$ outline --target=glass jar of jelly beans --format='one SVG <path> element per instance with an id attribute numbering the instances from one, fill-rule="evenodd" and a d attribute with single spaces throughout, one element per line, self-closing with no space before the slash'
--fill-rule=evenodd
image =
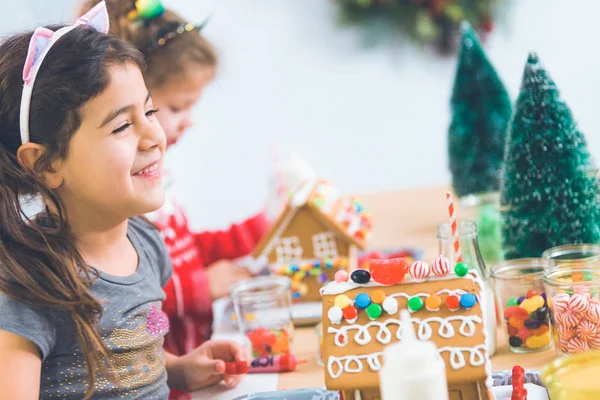
<path id="1" fill-rule="evenodd" d="M 550 311 L 547 294 L 544 290 L 543 275 L 545 270 L 553 266 L 552 261 L 539 258 L 525 258 L 503 261 L 492 268 L 491 275 L 496 297 L 496 303 L 503 321 L 502 326 L 508 336 L 509 347 L 511 351 L 519 353 L 527 353 L 545 350 L 551 347 L 550 318 Z"/>
<path id="2" fill-rule="evenodd" d="M 545 271 L 544 276 L 544 282 L 552 315 L 552 336 L 554 344 L 560 354 L 565 355 L 580 353 L 600 349 L 600 270 L 593 264 L 589 267 L 580 265 L 572 267 L 557 265 Z"/>

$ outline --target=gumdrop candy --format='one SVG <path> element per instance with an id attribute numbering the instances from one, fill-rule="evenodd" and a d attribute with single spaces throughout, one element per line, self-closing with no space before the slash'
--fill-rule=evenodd
<path id="1" fill-rule="evenodd" d="M 377 282 L 384 285 L 391 285 L 399 283 L 404 279 L 409 267 L 407 260 L 403 258 L 393 258 L 391 259 L 373 259 L 369 261 L 371 274 L 371 277 Z"/>

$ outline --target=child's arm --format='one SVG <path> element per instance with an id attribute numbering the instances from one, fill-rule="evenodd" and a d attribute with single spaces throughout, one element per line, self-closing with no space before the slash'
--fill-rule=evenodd
<path id="1" fill-rule="evenodd" d="M 252 217 L 247 219 L 241 223 L 231 225 L 228 230 L 208 231 L 196 233 L 194 235 L 197 247 L 200 253 L 204 265 L 209 265 L 219 260 L 231 260 L 243 257 L 251 253 L 258 242 L 267 231 L 269 226 L 265 214 L 262 212 Z"/>
<path id="2" fill-rule="evenodd" d="M 34 343 L 18 335 L 4 330 L 0 330 L 0 353 L 2 356 L 2 362 L 0 362 L 0 392 L 4 398 L 28 400 L 39 399 L 42 360 L 39 349 Z"/>
<path id="3" fill-rule="evenodd" d="M 182 356 L 176 356 L 167 352 L 167 361 L 166 365 L 168 377 L 168 384 L 170 388 L 190 392 L 196 391 L 202 388 L 217 384 L 222 381 L 229 386 L 235 386 L 242 377 L 225 375 L 225 362 L 234 361 L 247 361 L 247 352 L 245 348 L 234 342 L 226 341 L 214 341 L 212 340 L 205 343 L 191 352 Z"/>

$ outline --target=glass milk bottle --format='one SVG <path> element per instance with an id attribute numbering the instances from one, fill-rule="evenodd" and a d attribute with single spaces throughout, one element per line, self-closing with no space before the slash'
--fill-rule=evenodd
<path id="1" fill-rule="evenodd" d="M 482 296 L 482 309 L 485 327 L 487 332 L 487 343 L 488 353 L 490 357 L 495 354 L 496 348 L 496 330 L 500 323 L 496 313 L 495 298 L 492 286 L 490 280 L 490 274 L 481 255 L 478 242 L 478 234 L 475 222 L 464 220 L 458 223 L 458 232 L 463 261 L 471 269 L 475 271 L 479 274 L 483 286 L 481 290 Z M 439 246 L 439 253 L 450 260 L 455 260 L 452 232 L 449 223 L 438 225 L 437 234 Z"/>

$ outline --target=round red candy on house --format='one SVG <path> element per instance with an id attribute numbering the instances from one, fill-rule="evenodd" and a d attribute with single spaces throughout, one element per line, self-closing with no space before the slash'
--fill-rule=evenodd
<path id="1" fill-rule="evenodd" d="M 445 300 L 446 305 L 449 309 L 454 310 L 460 308 L 460 300 L 458 296 L 454 295 L 450 295 L 446 298 L 446 302 Z"/>
<path id="2" fill-rule="evenodd" d="M 369 270 L 370 270 L 372 279 L 381 284 L 387 285 L 391 285 L 399 283 L 403 280 L 409 268 L 407 260 L 403 258 L 393 258 L 389 259 L 373 259 L 369 260 Z"/>
<path id="3" fill-rule="evenodd" d="M 358 313 L 357 309 L 354 306 L 350 305 L 349 305 L 342 310 L 343 314 L 343 317 L 348 320 L 351 320 L 357 317 Z"/>

